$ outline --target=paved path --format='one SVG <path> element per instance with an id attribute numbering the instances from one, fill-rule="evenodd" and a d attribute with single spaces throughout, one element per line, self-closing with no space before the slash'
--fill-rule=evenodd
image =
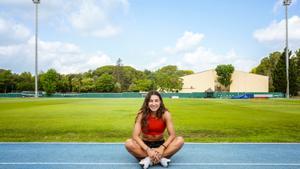
<path id="1" fill-rule="evenodd" d="M 87 169 L 140 169 L 136 159 L 129 155 L 125 149 L 123 144 L 97 143 L 0 143 L 0 169 Z M 233 144 L 229 143 L 219 144 L 195 144 L 185 144 L 182 150 L 172 158 L 172 162 L 168 168 L 172 169 L 223 169 L 300 169 L 300 144 Z M 150 169 L 164 168 L 159 166 L 152 166 Z"/>

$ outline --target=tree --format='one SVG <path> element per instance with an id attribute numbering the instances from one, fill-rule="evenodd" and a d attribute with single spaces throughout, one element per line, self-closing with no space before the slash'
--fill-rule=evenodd
<path id="1" fill-rule="evenodd" d="M 20 74 L 17 79 L 19 80 L 17 80 L 16 89 L 19 91 L 34 91 L 35 85 L 34 87 L 35 83 L 34 78 L 31 74 L 30 72 L 24 72 Z"/>
<path id="2" fill-rule="evenodd" d="M 65 93 L 66 92 L 70 92 L 71 90 L 71 82 L 69 78 L 71 76 L 67 75 L 60 75 L 59 78 L 59 80 L 57 84 L 57 91 Z"/>
<path id="3" fill-rule="evenodd" d="M 115 66 L 111 65 L 106 65 L 108 66 L 103 66 L 96 69 L 93 73 L 93 75 L 99 77 L 103 74 L 107 73 L 108 74 L 113 75 L 115 71 Z"/>
<path id="4" fill-rule="evenodd" d="M 116 93 L 122 92 L 121 85 L 121 84 L 117 82 L 114 84 L 114 88 L 113 92 L 118 92 Z"/>
<path id="5" fill-rule="evenodd" d="M 291 57 L 293 58 L 289 59 L 289 89 L 290 93 L 292 96 L 296 96 L 298 91 L 297 77 L 298 79 L 297 72 L 298 72 L 297 69 L 296 57 Z"/>
<path id="6" fill-rule="evenodd" d="M 115 70 L 114 74 L 117 82 L 121 84 L 122 84 L 123 76 L 122 65 L 123 67 L 122 62 L 122 61 L 119 57 L 118 59 L 115 67 Z"/>
<path id="7" fill-rule="evenodd" d="M 144 73 L 133 68 L 134 67 L 128 66 L 123 66 L 120 59 L 119 59 L 116 66 L 110 66 L 112 65 L 100 67 L 95 70 L 93 74 L 94 74 L 96 78 L 99 78 L 101 75 L 106 74 L 112 75 L 115 82 L 115 90 L 113 91 L 117 92 L 128 91 L 129 89 L 129 87 L 135 80 L 140 79 L 144 79 L 145 77 Z"/>
<path id="8" fill-rule="evenodd" d="M 136 69 L 130 66 L 123 66 L 122 64 L 122 60 L 120 59 L 119 58 L 115 66 L 109 65 L 100 67 L 93 71 L 94 79 L 98 78 L 102 75 L 106 73 L 107 74 L 112 75 L 115 82 L 114 92 L 131 91 L 132 91 L 134 85 L 136 85 L 136 81 L 138 80 L 142 80 L 147 79 L 151 80 L 151 89 L 157 89 L 156 85 L 155 84 L 155 74 L 150 71 L 147 70 L 143 72 Z"/>
<path id="9" fill-rule="evenodd" d="M 148 79 L 139 79 L 141 80 L 136 80 L 135 82 L 130 85 L 129 90 L 132 91 L 136 92 L 141 91 L 147 91 L 152 90 L 152 81 Z"/>
<path id="10" fill-rule="evenodd" d="M 89 92 L 94 91 L 95 87 L 94 80 L 93 78 L 85 77 L 83 77 L 83 79 L 81 81 L 80 91 L 85 92 Z"/>
<path id="11" fill-rule="evenodd" d="M 231 78 L 232 74 L 234 71 L 234 67 L 230 64 L 226 65 L 218 65 L 215 70 L 217 73 L 217 77 L 218 75 L 217 79 L 219 83 L 225 87 L 225 90 L 229 91 L 228 87 L 229 87 L 232 82 Z"/>
<path id="12" fill-rule="evenodd" d="M 103 74 L 98 78 L 96 79 L 96 83 L 95 87 L 97 92 L 112 92 L 114 90 L 115 86 L 115 81 L 112 75 L 110 75 L 106 73 L 104 74 Z"/>
<path id="13" fill-rule="evenodd" d="M 179 77 L 180 75 L 181 77 L 184 76 L 192 74 L 193 74 L 195 73 L 191 70 L 178 70 Z"/>
<path id="14" fill-rule="evenodd" d="M 273 92 L 274 90 L 273 82 L 273 78 L 272 73 L 274 72 L 275 68 L 276 65 L 281 55 L 281 52 L 274 52 L 270 54 L 269 57 L 266 57 L 262 59 L 259 65 L 251 70 L 251 73 L 253 73 L 268 76 L 269 78 L 269 91 Z"/>
<path id="15" fill-rule="evenodd" d="M 129 90 L 129 86 L 137 80 L 143 79 L 145 78 L 145 74 L 144 76 L 143 72 L 137 70 L 130 66 L 123 66 L 122 68 L 122 72 L 121 83 L 122 91 L 127 91 Z"/>
<path id="16" fill-rule="evenodd" d="M 274 89 L 275 92 L 279 92 L 286 93 L 286 87 L 287 83 L 286 76 L 286 63 L 285 49 L 284 51 L 281 55 L 276 65 L 274 72 L 272 73 Z M 297 84 L 297 72 L 296 63 L 296 59 L 294 59 L 290 58 L 291 54 L 291 50 L 288 54 L 289 58 L 289 80 L 290 94 L 294 95 L 298 92 L 295 92 Z"/>
<path id="17" fill-rule="evenodd" d="M 81 84 L 80 77 L 74 77 L 71 79 L 72 91 L 73 92 L 80 92 L 80 91 L 81 87 L 80 89 Z"/>
<path id="18" fill-rule="evenodd" d="M 149 90 L 157 90 L 158 86 L 157 88 L 155 73 L 150 71 L 151 70 L 144 70 L 143 75 L 144 73 L 145 79 L 147 79 L 151 81 L 151 85 Z"/>
<path id="19" fill-rule="evenodd" d="M 159 87 L 161 91 L 163 91 L 174 92 L 182 89 L 183 83 L 181 78 L 180 73 L 177 68 L 178 67 L 173 65 L 170 65 L 163 67 L 155 72 L 155 77 L 157 86 Z"/>
<path id="20" fill-rule="evenodd" d="M 59 74 L 57 73 L 55 69 L 49 69 L 47 72 L 42 74 L 40 78 L 42 87 L 44 91 L 45 91 L 47 95 L 50 95 L 56 92 L 57 83 L 59 78 Z"/>
<path id="21" fill-rule="evenodd" d="M 11 85 L 12 87 L 13 83 L 12 79 L 13 75 L 10 70 L 0 69 L 0 92 L 4 92 L 5 93 L 9 91 L 10 89 L 11 91 Z"/>
<path id="22" fill-rule="evenodd" d="M 83 74 L 83 78 L 93 78 L 94 74 L 93 76 L 93 71 L 92 70 L 88 70 L 88 72 L 84 72 Z"/>
<path id="23" fill-rule="evenodd" d="M 286 52 L 282 53 L 279 59 L 277 64 L 276 65 L 274 72 L 272 75 L 273 81 L 274 91 L 277 92 L 281 92 L 286 93 L 286 72 L 285 57 L 285 53 Z"/>
<path id="24" fill-rule="evenodd" d="M 299 50 L 295 52 L 295 56 L 296 60 L 295 63 L 296 61 L 296 71 L 297 73 L 296 72 L 297 76 L 296 74 L 297 80 L 296 78 L 297 88 L 297 93 L 300 92 L 300 49 L 297 49 Z"/>

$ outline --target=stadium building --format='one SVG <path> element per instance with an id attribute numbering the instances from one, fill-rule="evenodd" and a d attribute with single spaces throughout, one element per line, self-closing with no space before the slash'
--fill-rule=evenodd
<path id="1" fill-rule="evenodd" d="M 269 86 L 269 80 L 268 76 L 259 75 L 246 72 L 238 71 L 235 70 L 231 77 L 232 82 L 230 86 L 229 92 L 268 92 Z M 184 83 L 182 88 L 181 93 L 202 92 L 211 91 L 220 91 L 220 85 L 217 80 L 217 76 L 216 71 L 212 69 L 213 70 L 209 70 L 181 77 L 183 79 L 183 83 Z"/>

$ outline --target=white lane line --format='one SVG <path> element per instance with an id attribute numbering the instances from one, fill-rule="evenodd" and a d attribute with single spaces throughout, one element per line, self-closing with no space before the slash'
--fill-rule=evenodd
<path id="1" fill-rule="evenodd" d="M 0 165 L 136 165 L 139 163 L 80 163 L 64 162 L 1 162 Z"/>
<path id="2" fill-rule="evenodd" d="M 207 165 L 212 166 L 300 166 L 300 163 L 170 163 L 170 165 L 181 165 L 185 166 L 185 165 L 189 166 L 187 165 L 205 166 Z"/>
<path id="3" fill-rule="evenodd" d="M 183 166 L 300 166 L 300 163 L 170 163 L 170 165 Z M 138 165 L 138 163 L 81 163 L 63 162 L 1 162 L 0 165 Z"/>

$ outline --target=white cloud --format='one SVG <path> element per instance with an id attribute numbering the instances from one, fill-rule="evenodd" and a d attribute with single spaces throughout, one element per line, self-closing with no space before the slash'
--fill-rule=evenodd
<path id="1" fill-rule="evenodd" d="M 95 69 L 98 67 L 111 63 L 111 61 L 110 57 L 105 54 L 101 52 L 97 52 L 96 54 L 85 54 L 81 51 L 79 47 L 73 44 L 58 42 L 41 42 L 40 56 L 41 60 L 41 67 L 50 68 L 55 68 L 58 72 L 63 73 L 76 73 L 83 72 L 87 71 L 91 69 Z"/>
<path id="2" fill-rule="evenodd" d="M 217 65 L 222 64 L 231 64 L 238 70 L 248 71 L 255 66 L 256 62 L 253 60 L 245 58 L 247 57 L 240 56 L 236 53 L 234 49 L 229 50 L 227 53 L 223 54 L 219 54 L 209 49 L 199 46 L 195 51 L 187 53 L 184 54 L 183 59 L 180 66 L 186 69 L 190 69 L 198 71 L 200 71 L 217 68 L 216 67 Z"/>
<path id="3" fill-rule="evenodd" d="M 159 59 L 152 63 L 150 63 L 150 64 L 146 66 L 146 69 L 154 71 L 155 70 L 159 68 L 160 68 L 167 63 L 167 58 L 165 57 L 163 57 Z"/>
<path id="4" fill-rule="evenodd" d="M 80 1 L 80 5 L 78 10 L 73 10 L 68 18 L 72 26 L 83 35 L 87 36 L 102 37 L 107 37 L 114 36 L 120 33 L 121 28 L 120 27 L 115 25 L 111 19 L 114 14 L 117 13 L 117 9 L 120 7 L 125 10 L 128 8 L 128 2 L 124 0 L 122 1 L 104 1 L 106 0 L 100 1 L 95 1 L 91 0 L 89 1 Z"/>
<path id="5" fill-rule="evenodd" d="M 61 73 L 67 74 L 68 73 L 73 73 L 86 72 L 86 71 L 95 69 L 101 66 L 107 65 L 112 63 L 110 57 L 105 54 L 98 52 L 97 54 L 91 55 L 85 55 L 81 53 L 74 57 L 75 56 L 66 55 L 62 60 L 61 58 L 52 63 L 53 67 Z M 73 59 L 72 60 L 72 61 L 69 60 Z"/>
<path id="6" fill-rule="evenodd" d="M 281 7 L 282 9 L 283 4 L 283 0 L 277 0 L 274 5 L 273 8 L 273 12 L 276 13 Z"/>
<path id="7" fill-rule="evenodd" d="M 120 32 L 121 32 L 120 28 L 109 25 L 106 25 L 103 29 L 97 30 L 92 31 L 90 34 L 91 35 L 92 35 L 96 37 L 101 37 L 99 38 L 103 37 L 105 38 L 106 37 L 110 37 L 116 35 Z"/>
<path id="8" fill-rule="evenodd" d="M 39 40 L 39 52 L 38 56 L 39 64 L 39 71 L 45 71 L 52 67 L 61 73 L 76 73 L 83 72 L 87 71 L 91 69 L 95 69 L 98 67 L 112 63 L 110 57 L 102 52 L 98 52 L 94 54 L 84 54 L 79 47 L 75 45 L 70 43 L 57 42 L 48 42 Z M 1 67 L 13 70 L 13 71 L 20 72 L 28 71 L 33 72 L 34 68 L 34 47 L 35 41 L 33 36 L 26 43 L 18 45 L 4 46 L 0 46 L 0 60 L 1 58 L 0 67 Z"/>
<path id="9" fill-rule="evenodd" d="M 100 7 L 96 6 L 93 1 L 83 1 L 81 5 L 79 11 L 76 11 L 71 14 L 70 19 L 71 22 L 74 27 L 80 30 L 84 30 L 95 29 L 98 25 L 98 24 L 103 22 L 107 20 L 107 15 L 106 17 L 105 11 L 101 10 Z"/>
<path id="10" fill-rule="evenodd" d="M 62 3 L 58 0 L 52 0 L 50 1 L 42 1 L 39 6 L 40 22 L 44 25 L 48 24 L 58 29 L 62 28 L 65 31 L 74 31 L 82 35 L 98 37 L 107 37 L 116 35 L 120 32 L 120 28 L 112 25 L 110 19 L 113 15 L 117 15 L 118 9 L 121 8 L 126 12 L 128 5 L 127 0 L 114 0 L 108 1 L 104 0 L 100 1 L 90 0 L 86 1 L 80 0 L 69 1 Z M 34 55 L 35 38 L 26 26 L 19 23 L 28 23 L 29 19 L 33 22 L 32 15 L 30 18 L 22 17 L 29 9 L 32 13 L 34 12 L 33 3 L 30 1 L 25 3 L 20 1 L 11 1 L 5 0 L 0 2 L 0 6 L 6 6 L 5 11 L 0 13 L 0 68 L 10 69 L 11 70 L 18 73 L 26 71 L 34 72 Z M 92 52 L 88 54 L 75 44 L 58 41 L 46 41 L 39 39 L 39 71 L 45 71 L 50 68 L 54 68 L 61 73 L 73 73 L 84 72 L 108 64 L 112 64 L 111 57 L 102 52 Z M 78 20 L 78 25 L 74 24 L 72 29 L 71 24 L 70 18 L 77 11 L 83 8 L 84 4 L 89 4 L 86 10 L 76 16 Z M 88 9 L 91 9 L 103 11 L 103 17 L 99 19 L 97 18 L 102 14 Z M 14 15 L 15 16 L 20 16 L 20 18 L 14 17 L 14 20 L 10 19 L 6 19 Z M 17 6 L 17 10 L 13 9 Z M 94 9 L 93 5 L 97 6 Z"/>
<path id="11" fill-rule="evenodd" d="M 1 37 L 0 41 L 0 45 L 5 45 L 17 43 L 21 43 L 25 41 L 29 38 L 30 34 L 30 31 L 24 25 L 16 23 L 12 21 L 7 20 L 1 17 L 0 18 L 0 37 Z"/>
<path id="12" fill-rule="evenodd" d="M 267 27 L 255 31 L 253 35 L 259 42 L 265 42 L 272 41 L 285 40 L 285 37 L 286 23 L 284 19 L 279 22 L 274 21 L 272 24 Z M 300 17 L 298 16 L 294 16 L 288 19 L 289 31 L 289 36 L 291 40 L 297 39 L 295 40 L 300 40 Z"/>
<path id="13" fill-rule="evenodd" d="M 260 42 L 269 45 L 275 45 L 279 43 L 282 49 L 282 44 L 284 44 L 285 40 L 286 27 L 285 19 L 284 19 L 280 21 L 279 22 L 275 21 L 271 23 L 268 27 L 256 30 L 253 34 L 254 38 Z M 288 25 L 289 33 L 288 31 L 289 36 L 289 40 L 291 47 L 291 48 L 295 48 L 299 47 L 300 43 L 300 17 L 298 16 L 294 16 L 288 19 Z"/>
<path id="14" fill-rule="evenodd" d="M 176 46 L 172 48 L 173 47 L 166 47 L 165 50 L 167 53 L 171 53 L 171 54 L 179 52 L 182 52 L 194 49 L 200 42 L 204 37 L 204 35 L 203 34 L 195 33 L 187 31 L 185 32 L 184 32 L 183 36 L 178 39 L 176 43 Z"/>
<path id="15" fill-rule="evenodd" d="M 227 53 L 223 53 L 223 54 L 216 52 L 212 49 L 210 49 L 200 45 L 199 42 L 204 38 L 204 34 L 197 33 L 185 32 L 183 37 L 179 38 L 177 41 L 176 46 L 172 51 L 182 51 L 179 53 L 171 53 L 170 50 L 164 51 L 168 54 L 172 54 L 168 57 L 174 57 L 181 58 L 174 61 L 174 59 L 169 59 L 164 61 L 165 63 L 177 65 L 181 69 L 186 69 L 196 71 L 201 71 L 210 69 L 214 69 L 217 65 L 222 64 L 232 64 L 238 70 L 248 71 L 255 66 L 256 62 L 254 60 L 248 59 L 244 56 L 238 55 L 234 49 L 229 49 Z"/>
<path id="16" fill-rule="evenodd" d="M 2 5 L 3 4 L 10 5 L 24 5 L 29 3 L 25 1 L 15 0 L 1 0 Z"/>
<path id="17" fill-rule="evenodd" d="M 124 17 L 128 10 L 129 6 L 128 0 L 78 0 L 66 1 L 62 2 L 61 0 L 51 0 L 47 1 L 42 1 L 39 5 L 39 16 L 40 24 L 46 25 L 58 31 L 64 31 L 73 32 L 80 35 L 101 38 L 105 37 L 109 37 L 117 35 L 121 32 L 120 20 Z M 31 1 L 26 2 L 18 0 L 0 0 L 0 6 L 5 6 L 3 13 L 8 16 L 14 16 L 20 19 L 25 23 L 33 22 L 33 15 L 35 10 L 34 5 Z"/>

